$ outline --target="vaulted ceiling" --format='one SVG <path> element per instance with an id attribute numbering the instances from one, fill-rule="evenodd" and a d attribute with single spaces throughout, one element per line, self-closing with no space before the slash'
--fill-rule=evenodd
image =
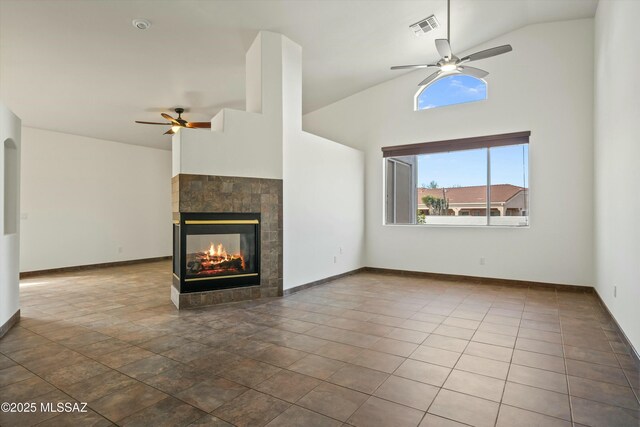
<path id="1" fill-rule="evenodd" d="M 158 121 L 160 112 L 176 106 L 188 107 L 188 120 L 208 120 L 223 107 L 244 109 L 244 54 L 259 30 L 280 32 L 303 47 L 303 111 L 309 112 L 397 76 L 388 66 L 437 60 L 433 39 L 446 37 L 446 0 L 434 0 L 121 0 L 92 1 L 46 0 L 1 0 L 0 5 L 0 97 L 28 126 L 158 148 L 170 149 L 170 138 L 162 135 L 162 127 L 135 125 L 134 120 Z M 461 52 L 501 34 L 533 23 L 593 17 L 598 0 L 452 0 L 452 23 L 451 40 L 454 51 Z M 409 25 L 434 13 L 441 23 L 440 28 L 422 37 L 414 37 Z M 153 24 L 147 31 L 136 30 L 131 23 L 134 18 L 146 18 Z"/>

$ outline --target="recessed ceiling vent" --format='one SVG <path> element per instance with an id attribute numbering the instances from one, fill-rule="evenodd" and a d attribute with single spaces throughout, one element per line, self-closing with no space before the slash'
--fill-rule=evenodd
<path id="1" fill-rule="evenodd" d="M 151 22 L 145 19 L 135 19 L 132 21 L 132 25 L 136 28 L 140 30 L 144 30 L 148 29 L 151 25 Z"/>
<path id="2" fill-rule="evenodd" d="M 439 28 L 439 23 L 435 16 L 432 15 L 409 26 L 414 32 L 416 36 L 421 36 L 434 29 Z"/>

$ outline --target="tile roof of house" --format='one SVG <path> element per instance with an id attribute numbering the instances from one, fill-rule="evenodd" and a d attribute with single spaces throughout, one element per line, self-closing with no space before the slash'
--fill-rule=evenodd
<path id="1" fill-rule="evenodd" d="M 422 198 L 428 195 L 439 198 L 443 198 L 443 189 L 450 204 L 479 203 L 486 202 L 486 185 L 482 186 L 473 186 L 430 189 L 432 188 L 418 188 L 418 203 L 423 205 Z M 506 202 L 519 192 L 525 188 L 508 184 L 498 184 L 496 185 L 491 185 L 491 203 L 498 203 Z"/>

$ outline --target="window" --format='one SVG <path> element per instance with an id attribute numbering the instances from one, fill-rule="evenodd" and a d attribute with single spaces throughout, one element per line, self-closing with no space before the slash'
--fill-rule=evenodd
<path id="1" fill-rule="evenodd" d="M 415 109 L 420 110 L 429 109 L 444 106 L 479 101 L 487 99 L 487 85 L 485 81 L 471 76 L 460 74 L 454 74 L 436 80 L 430 84 L 419 90 L 415 97 Z"/>
<path id="2" fill-rule="evenodd" d="M 413 172 L 415 169 L 414 164 L 415 160 L 413 155 L 406 157 L 398 157 L 386 160 L 386 180 L 387 184 L 386 191 L 386 217 L 390 219 L 392 223 L 402 223 L 407 224 L 415 222 L 415 200 L 412 189 L 415 185 L 415 178 Z"/>
<path id="3" fill-rule="evenodd" d="M 528 147 L 530 131 L 508 134 L 389 147 L 383 147 L 385 167 L 385 182 L 386 224 L 411 224 L 497 226 L 525 226 L 529 224 Z"/>

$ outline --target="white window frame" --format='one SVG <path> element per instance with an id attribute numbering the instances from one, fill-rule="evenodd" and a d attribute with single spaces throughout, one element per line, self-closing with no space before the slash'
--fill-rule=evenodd
<path id="1" fill-rule="evenodd" d="M 531 211 L 530 190 L 530 180 L 528 176 L 525 194 L 525 223 L 503 224 L 491 225 L 491 148 L 520 145 L 527 144 L 528 150 L 531 131 L 457 139 L 396 146 L 382 147 L 383 155 L 383 225 L 394 226 L 405 226 L 468 227 L 515 228 L 528 228 L 530 224 Z M 485 209 L 486 213 L 486 222 L 482 224 L 417 224 L 417 167 L 413 166 L 412 198 L 414 206 L 412 223 L 406 224 L 398 224 L 394 222 L 389 222 L 387 218 L 387 165 L 389 161 L 395 161 L 399 158 L 405 158 L 412 156 L 417 159 L 417 155 L 426 154 L 447 153 L 455 151 L 463 151 L 480 148 L 486 148 L 487 175 L 486 179 L 487 193 Z M 530 152 L 527 156 L 527 170 L 530 170 Z M 417 165 L 417 160 L 414 160 L 413 164 Z"/>

